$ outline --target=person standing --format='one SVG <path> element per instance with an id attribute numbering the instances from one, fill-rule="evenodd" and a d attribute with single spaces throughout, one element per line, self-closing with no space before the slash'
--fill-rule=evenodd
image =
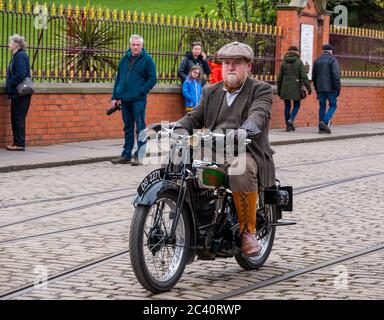
<path id="1" fill-rule="evenodd" d="M 144 150 L 144 143 L 139 136 L 140 132 L 146 128 L 145 119 L 145 113 L 148 93 L 155 85 L 157 81 L 156 69 L 155 64 L 152 58 L 143 47 L 144 43 L 144 39 L 138 35 L 132 35 L 130 38 L 130 48 L 120 60 L 112 95 L 111 107 L 121 103 L 122 116 L 124 124 L 125 142 L 121 156 L 111 161 L 114 164 L 125 164 L 129 163 L 134 166 L 141 165 L 140 158 L 142 158 L 141 154 Z M 136 124 L 136 132 L 138 148 L 132 157 L 132 152 L 134 145 L 134 124 Z"/>
<path id="2" fill-rule="evenodd" d="M 201 71 L 200 67 L 196 65 L 192 67 L 187 78 L 184 82 L 182 87 L 182 91 L 185 102 L 186 111 L 188 112 L 195 108 L 200 102 L 202 94 L 202 87 L 200 82 L 201 78 Z"/>
<path id="3" fill-rule="evenodd" d="M 317 98 L 320 104 L 319 111 L 319 133 L 331 133 L 329 126 L 329 124 L 337 107 L 337 98 L 340 94 L 341 88 L 340 73 L 340 69 L 338 61 L 333 55 L 333 49 L 331 45 L 327 44 L 322 46 L 323 52 L 321 56 L 315 61 L 312 72 L 312 78 L 317 94 Z M 329 101 L 329 107 L 328 111 L 326 110 L 327 100 Z"/>
<path id="4" fill-rule="evenodd" d="M 205 77 L 211 74 L 210 67 L 206 59 L 206 54 L 202 51 L 202 42 L 193 42 L 192 45 L 191 51 L 187 51 L 179 66 L 178 75 L 182 83 L 187 79 L 190 70 L 192 66 L 197 65 L 201 68 L 203 77 L 202 82 L 202 86 L 204 86 L 206 82 Z"/>
<path id="5" fill-rule="evenodd" d="M 210 84 L 214 84 L 218 82 L 223 81 L 222 74 L 222 62 L 218 59 L 217 58 L 217 53 L 215 53 L 214 57 L 210 60 L 208 62 L 211 71 Z"/>
<path id="6" fill-rule="evenodd" d="M 30 70 L 30 65 L 29 58 L 25 50 L 26 46 L 24 37 L 16 34 L 10 37 L 9 48 L 12 53 L 12 58 L 7 69 L 6 78 L 6 88 L 8 96 L 11 100 L 11 118 L 13 137 L 13 144 L 5 148 L 10 151 L 25 151 L 25 146 L 26 118 L 29 108 L 31 100 L 31 95 L 25 95 L 19 96 L 17 90 L 17 86 L 23 82 L 26 77 L 31 77 Z"/>
<path id="7" fill-rule="evenodd" d="M 310 95 L 311 93 L 311 87 L 307 75 L 306 69 L 300 58 L 298 48 L 295 46 L 291 46 L 285 55 L 280 70 L 277 81 L 278 87 L 278 94 L 280 98 L 284 100 L 285 106 L 285 112 L 286 132 L 295 131 L 294 121 L 300 107 L 301 101 L 303 99 L 301 87 L 304 84 Z M 293 110 L 292 107 L 292 101 L 293 103 Z"/>

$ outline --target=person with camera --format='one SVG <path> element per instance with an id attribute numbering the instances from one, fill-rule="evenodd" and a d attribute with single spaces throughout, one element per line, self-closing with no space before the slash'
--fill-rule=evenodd
<path id="1" fill-rule="evenodd" d="M 10 151 L 25 151 L 25 146 L 26 117 L 29 109 L 31 99 L 31 92 L 24 93 L 19 88 L 27 78 L 31 78 L 30 69 L 30 65 L 29 58 L 25 50 L 26 46 L 25 39 L 21 36 L 17 34 L 10 37 L 9 48 L 13 54 L 7 70 L 6 81 L 6 87 L 8 95 L 11 100 L 11 118 L 13 137 L 13 144 L 5 148 Z"/>
<path id="2" fill-rule="evenodd" d="M 111 108 L 107 113 L 109 113 L 121 108 L 124 125 L 125 142 L 121 156 L 111 161 L 114 164 L 130 164 L 134 166 L 141 165 L 139 151 L 144 149 L 143 147 L 145 143 L 139 139 L 139 133 L 146 128 L 145 119 L 145 113 L 148 93 L 155 85 L 157 81 L 156 69 L 155 64 L 152 58 L 143 47 L 144 43 L 144 39 L 138 35 L 132 35 L 130 38 L 130 48 L 120 60 L 112 95 Z M 138 147 L 132 159 L 132 152 L 134 145 L 134 124 L 136 124 L 136 134 Z"/>

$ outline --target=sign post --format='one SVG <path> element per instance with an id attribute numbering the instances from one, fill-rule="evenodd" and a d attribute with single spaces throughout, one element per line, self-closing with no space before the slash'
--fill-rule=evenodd
<path id="1" fill-rule="evenodd" d="M 300 57 L 308 73 L 308 76 L 309 80 L 312 80 L 313 56 L 313 52 L 314 34 L 314 27 L 313 25 L 305 24 L 301 24 L 300 47 Z"/>

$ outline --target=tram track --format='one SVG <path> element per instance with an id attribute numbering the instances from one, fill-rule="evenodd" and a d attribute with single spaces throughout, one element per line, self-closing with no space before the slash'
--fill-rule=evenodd
<path id="1" fill-rule="evenodd" d="M 131 193 L 133 194 L 126 194 L 122 196 L 116 197 L 111 198 L 99 201 L 89 203 L 84 205 L 78 206 L 73 207 L 45 214 L 21 220 L 16 221 L 9 223 L 1 225 L 0 224 L 0 229 L 15 225 L 20 224 L 27 222 L 33 221 L 44 218 L 69 212 L 74 211 L 76 211 L 92 207 L 101 205 L 110 202 L 116 201 L 125 198 L 131 197 L 137 194 L 135 193 Z"/>
<path id="2" fill-rule="evenodd" d="M 382 243 L 335 258 L 322 261 L 300 269 L 290 271 L 277 276 L 273 277 L 254 283 L 220 294 L 214 295 L 206 299 L 209 300 L 223 300 L 235 297 L 252 291 L 252 292 L 307 274 L 335 265 L 384 250 L 384 243 Z M 125 256 L 129 254 L 129 250 L 125 250 L 93 260 L 58 273 L 47 278 L 44 283 L 38 284 L 48 286 L 52 284 L 101 266 L 112 261 Z M 13 299 L 28 293 L 37 289 L 34 283 L 31 283 L 6 292 L 0 293 L 0 300 L 6 300 Z M 160 298 L 161 294 L 158 295 Z"/>
<path id="3" fill-rule="evenodd" d="M 286 272 L 281 275 L 269 278 L 256 283 L 249 284 L 240 289 L 230 291 L 226 293 L 215 295 L 208 299 L 228 299 L 232 297 L 236 297 L 247 292 L 258 290 L 302 275 L 346 261 L 376 252 L 380 250 L 384 249 L 384 243 L 379 245 L 355 252 L 335 259 L 331 259 L 296 270 Z M 98 267 L 127 255 L 129 250 L 124 250 L 119 252 L 93 260 L 55 274 L 47 279 L 47 284 L 49 285 Z M 318 183 L 296 188 L 294 195 L 296 196 L 340 184 L 374 177 L 384 175 L 383 171 L 369 174 Z M 37 238 L 51 235 L 98 227 L 126 222 L 130 219 L 119 219 L 54 231 L 0 241 L 0 243 L 9 243 Z M 110 190 L 91 193 L 64 196 L 56 198 L 38 200 L 21 203 L 0 206 L 0 209 L 25 206 L 30 205 L 35 203 L 61 201 L 73 199 L 99 194 L 103 194 L 133 189 L 136 188 L 124 188 L 122 189 Z M 79 210 L 123 198 L 135 195 L 136 193 L 86 204 L 31 218 L 18 221 L 4 226 L 0 226 L 0 228 L 20 223 L 31 221 L 50 216 L 71 211 Z M 30 292 L 36 289 L 33 284 L 27 284 L 0 294 L 0 300 L 17 298 Z M 286 166 L 289 167 L 297 167 L 311 165 L 323 164 L 329 162 L 377 156 L 384 153 L 379 153 L 375 154 L 338 158 L 321 161 L 315 161 Z"/>
<path id="4" fill-rule="evenodd" d="M 109 225 L 122 222 L 126 222 L 130 220 L 131 219 L 126 218 L 125 219 L 109 220 L 111 221 L 101 222 L 99 223 L 82 226 L 58 230 L 49 232 L 41 233 L 23 237 L 0 240 L 0 244 L 12 243 L 15 242 L 28 240 L 42 237 L 64 233 L 72 231 L 84 230 L 85 229 L 92 228 Z"/>
<path id="5" fill-rule="evenodd" d="M 18 203 L 14 203 L 2 205 L 0 205 L 0 210 L 3 209 L 18 207 L 25 206 L 42 203 L 51 202 L 70 200 L 75 198 L 84 197 L 102 194 L 117 192 L 122 191 L 134 190 L 137 188 L 133 187 L 134 188 L 124 188 L 93 192 L 89 193 L 64 195 L 60 197 L 43 199 Z M 332 159 L 316 161 L 308 162 L 302 162 L 295 164 L 276 167 L 278 169 L 284 169 L 294 167 L 298 167 L 310 165 L 324 164 L 325 163 L 339 161 L 354 159 L 365 158 L 377 156 L 384 155 L 384 151 L 379 153 L 374 153 L 366 155 L 362 155 L 347 157 L 341 157 Z M 295 188 L 298 190 L 301 188 Z"/>
<path id="6" fill-rule="evenodd" d="M 52 276 L 48 277 L 44 283 L 41 283 L 41 285 L 45 285 L 47 286 L 55 282 L 63 280 L 67 278 L 92 269 L 114 260 L 125 256 L 129 254 L 129 250 L 124 250 L 113 254 L 105 256 L 101 258 L 93 260 L 77 266 L 58 273 Z M 35 290 L 36 288 L 34 282 L 20 287 L 0 294 L 0 300 L 5 300 L 12 299 Z"/>
<path id="7" fill-rule="evenodd" d="M 332 162 L 351 160 L 373 157 L 384 155 L 384 152 L 378 152 L 380 153 L 375 153 L 359 155 L 352 156 L 346 157 L 340 157 L 331 159 L 314 161 L 306 162 L 300 162 L 295 164 L 287 165 L 276 167 L 276 169 L 283 170 L 289 168 L 300 167 L 314 165 L 322 164 Z"/>
<path id="8" fill-rule="evenodd" d="M 81 230 L 112 224 L 129 221 L 130 219 L 124 218 L 126 219 L 120 219 L 107 221 L 95 224 L 91 224 L 87 225 L 47 232 L 23 237 L 0 240 L 0 244 L 10 243 L 19 241 L 23 241 L 40 237 L 53 235 L 72 231 Z M 357 180 L 384 175 L 384 172 L 372 173 L 374 174 L 363 175 L 345 179 L 334 180 L 327 182 L 305 186 L 294 190 L 302 190 L 298 192 L 294 192 L 294 196 L 297 196 L 306 193 L 325 188 L 340 184 L 346 183 Z M 67 212 L 75 210 L 79 210 L 108 202 L 126 197 L 130 197 L 136 194 L 132 194 L 124 196 L 101 201 L 96 203 L 84 205 L 82 206 L 66 209 L 59 212 L 48 214 L 49 215 Z M 45 216 L 41 216 L 25 220 L 7 225 L 0 226 L 0 228 L 5 227 L 11 225 L 38 219 L 48 215 L 43 215 Z"/>
<path id="9" fill-rule="evenodd" d="M 300 190 L 300 191 L 294 193 L 295 196 L 299 195 L 313 191 L 336 185 L 350 182 L 363 179 L 384 175 L 384 172 L 376 172 L 378 173 L 374 173 L 365 175 L 361 175 L 349 178 L 343 179 L 334 180 L 329 182 L 321 183 L 307 186 L 301 187 L 294 189 L 295 191 Z"/>
<path id="10" fill-rule="evenodd" d="M 353 252 L 349 254 L 332 259 L 326 260 L 313 265 L 296 270 L 288 272 L 278 276 L 274 277 L 240 288 L 221 294 L 212 296 L 207 299 L 214 300 L 223 300 L 241 295 L 249 292 L 258 290 L 279 283 L 316 271 L 335 265 L 354 259 L 377 252 L 383 250 L 384 250 L 384 243 L 382 243 L 377 245 L 369 247 L 368 248 Z"/>
<path id="11" fill-rule="evenodd" d="M 121 189 L 116 189 L 101 191 L 93 192 L 89 193 L 66 195 L 60 197 L 52 198 L 41 199 L 32 201 L 28 201 L 19 203 L 0 205 L 0 210 L 3 209 L 13 208 L 30 205 L 43 203 L 69 200 L 81 197 L 85 197 L 103 194 L 112 193 L 116 192 L 123 191 L 135 190 L 137 188 L 119 188 Z"/>
<path id="12" fill-rule="evenodd" d="M 335 259 L 331 259 L 300 269 L 288 272 L 281 275 L 263 280 L 257 283 L 253 283 L 247 286 L 222 294 L 214 295 L 209 299 L 218 300 L 222 300 L 237 296 L 248 292 L 253 291 L 278 283 L 318 270 L 349 260 L 373 253 L 384 249 L 384 244 L 379 244 Z M 97 267 L 128 254 L 127 250 L 126 250 L 97 259 L 91 261 L 60 272 L 52 276 L 47 279 L 47 284 L 54 283 Z M 35 235 L 0 241 L 0 243 L 14 242 L 24 240 L 65 232 L 79 230 L 83 229 L 128 221 L 130 219 L 119 219 L 96 224 L 43 233 Z M 313 191 L 339 184 L 348 182 L 377 176 L 384 175 L 384 172 L 381 172 L 354 177 L 347 179 L 342 179 L 312 186 L 308 186 L 300 192 L 296 193 L 296 195 Z M 12 299 L 30 292 L 36 289 L 33 284 L 27 284 L 23 286 L 0 294 L 0 299 Z M 117 197 L 122 198 L 127 196 Z"/>

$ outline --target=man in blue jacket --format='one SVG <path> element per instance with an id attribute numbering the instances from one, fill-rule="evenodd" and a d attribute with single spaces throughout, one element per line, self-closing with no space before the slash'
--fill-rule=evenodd
<path id="1" fill-rule="evenodd" d="M 323 47 L 323 54 L 315 61 L 312 72 L 312 80 L 313 80 L 320 106 L 319 111 L 319 133 L 332 133 L 329 127 L 329 123 L 337 107 L 337 98 L 340 94 L 341 88 L 340 73 L 340 69 L 338 61 L 332 54 L 333 47 L 326 43 Z M 327 99 L 329 102 L 329 108 L 326 112 L 326 105 Z"/>
<path id="2" fill-rule="evenodd" d="M 124 124 L 125 142 L 122 153 L 120 157 L 112 160 L 113 164 L 125 164 L 129 163 L 134 166 L 141 165 L 139 158 L 139 151 L 144 153 L 144 142 L 139 139 L 139 133 L 146 128 L 145 119 L 145 112 L 147 100 L 147 95 L 156 83 L 157 79 L 155 63 L 150 55 L 143 49 L 144 39 L 138 35 L 132 35 L 130 38 L 130 48 L 120 60 L 113 90 L 111 106 L 121 103 L 121 107 Z M 136 132 L 138 147 L 132 159 L 132 152 L 134 144 L 134 124 L 136 124 Z"/>

